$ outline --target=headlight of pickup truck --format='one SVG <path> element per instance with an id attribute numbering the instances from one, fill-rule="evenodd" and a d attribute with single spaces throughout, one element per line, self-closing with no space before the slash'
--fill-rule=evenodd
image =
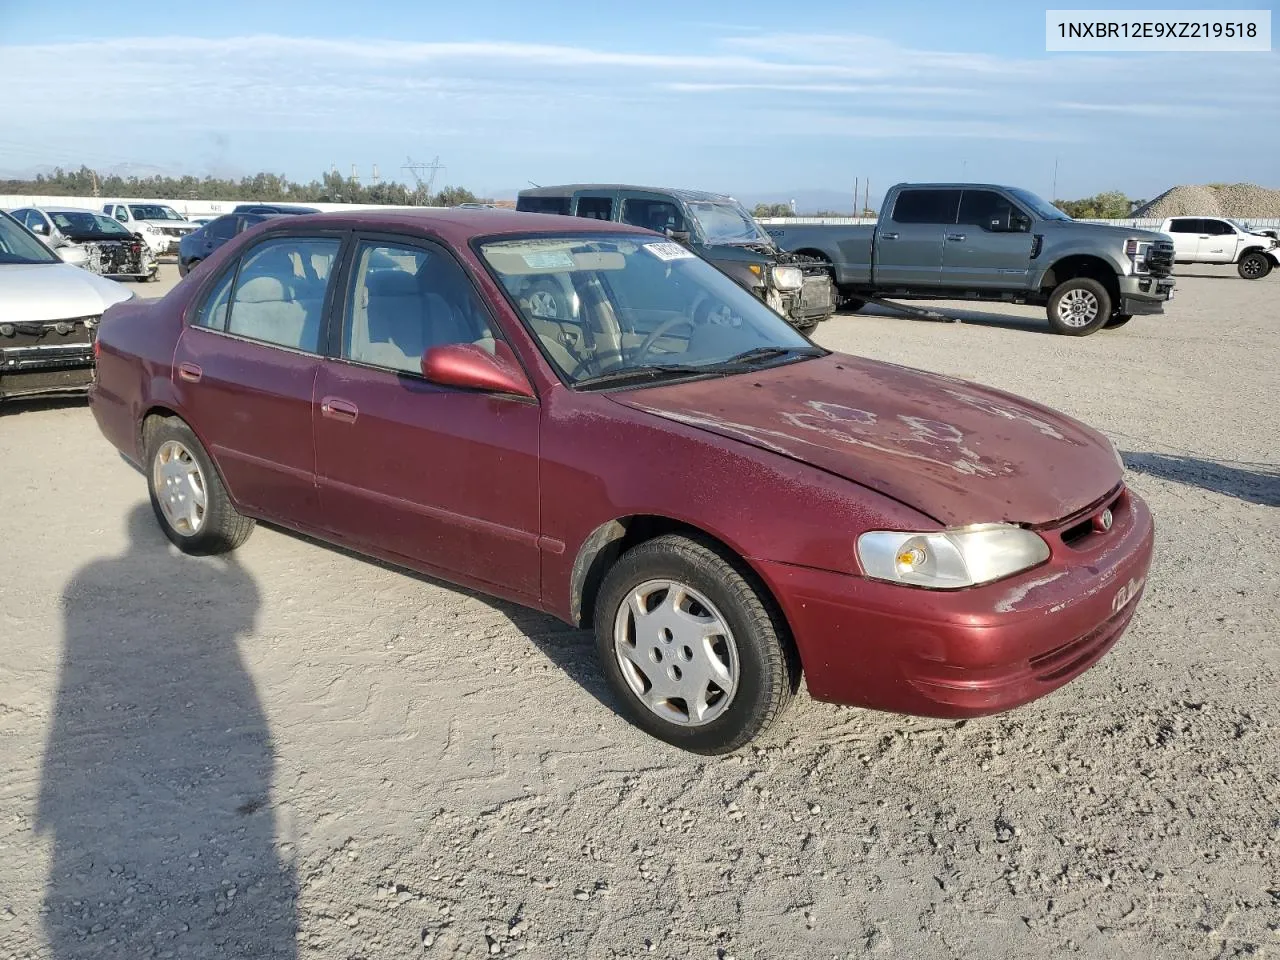
<path id="1" fill-rule="evenodd" d="M 804 280 L 803 272 L 800 268 L 792 266 L 773 266 L 772 271 L 773 284 L 780 290 L 798 290 L 802 288 Z"/>
<path id="2" fill-rule="evenodd" d="M 873 531 L 862 534 L 857 541 L 858 558 L 865 573 L 869 578 L 934 589 L 957 589 L 991 582 L 1040 564 L 1049 558 L 1050 550 L 1045 540 L 1032 531 L 1008 523 L 974 525 L 940 532 L 922 533 L 891 531 Z"/>
<path id="3" fill-rule="evenodd" d="M 1125 251 L 1133 264 L 1135 273 L 1144 274 L 1149 272 L 1146 262 L 1147 254 L 1151 247 L 1151 241 L 1141 241 L 1135 238 L 1128 238 L 1125 244 Z"/>

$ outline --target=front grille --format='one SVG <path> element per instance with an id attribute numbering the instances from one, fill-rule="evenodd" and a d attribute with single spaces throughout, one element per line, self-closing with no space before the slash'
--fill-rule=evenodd
<path id="1" fill-rule="evenodd" d="M 1174 244 L 1170 241 L 1160 240 L 1152 243 L 1148 250 L 1145 261 L 1148 273 L 1154 276 L 1161 277 L 1171 275 L 1174 264 Z"/>
<path id="2" fill-rule="evenodd" d="M 800 301 L 803 308 L 826 308 L 832 306 L 832 286 L 828 277 L 824 274 L 816 277 L 806 277 L 802 287 Z"/>
<path id="3" fill-rule="evenodd" d="M 167 236 L 180 238 L 186 235 L 188 231 L 182 228 L 174 227 L 161 227 L 162 232 Z"/>
<path id="4" fill-rule="evenodd" d="M 41 371 L 54 371 L 90 367 L 94 365 L 93 346 L 99 316 L 92 316 L 55 321 L 35 322 L 0 322 L 0 375 Z"/>

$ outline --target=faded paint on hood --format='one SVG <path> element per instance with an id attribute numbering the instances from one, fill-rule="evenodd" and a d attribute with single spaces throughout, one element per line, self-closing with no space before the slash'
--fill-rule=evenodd
<path id="1" fill-rule="evenodd" d="M 615 402 L 800 460 L 887 495 L 949 525 L 1004 521 L 1039 525 L 1059 520 L 1095 502 L 1118 484 L 1123 474 L 1107 438 L 1061 413 L 1005 393 L 956 379 L 846 355 L 834 354 L 746 374 L 612 393 Z"/>
<path id="2" fill-rule="evenodd" d="M 100 315 L 111 305 L 129 299 L 134 293 L 118 282 L 101 277 L 67 263 L 41 263 L 37 264 L 0 264 L 0 322 L 38 322 Z"/>

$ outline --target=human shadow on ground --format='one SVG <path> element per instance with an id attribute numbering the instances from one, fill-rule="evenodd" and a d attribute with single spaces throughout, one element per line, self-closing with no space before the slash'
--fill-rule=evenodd
<path id="1" fill-rule="evenodd" d="M 123 554 L 93 561 L 77 571 L 63 593 L 64 645 L 54 711 L 42 769 L 36 828 L 52 838 L 52 863 L 44 897 L 44 925 L 53 960 L 89 957 L 295 957 L 297 881 L 293 864 L 280 852 L 271 797 L 274 751 L 267 718 L 238 647 L 252 635 L 260 596 L 253 577 L 232 559 L 186 557 L 169 546 L 146 503 L 128 515 L 128 547 Z"/>
<path id="2" fill-rule="evenodd" d="M 1241 500 L 1268 506 L 1280 506 L 1280 466 L 1260 464 L 1252 465 L 1233 465 L 1200 458 L 1124 451 L 1121 455 L 1126 467 L 1133 472 L 1165 479 L 1234 497 Z"/>

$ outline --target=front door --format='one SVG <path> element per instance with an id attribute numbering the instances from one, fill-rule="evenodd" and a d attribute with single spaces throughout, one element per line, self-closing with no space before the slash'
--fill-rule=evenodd
<path id="1" fill-rule="evenodd" d="M 421 359 L 428 347 L 468 342 L 515 359 L 462 268 L 447 251 L 430 243 L 370 237 L 360 240 L 348 270 L 341 334 L 316 378 L 313 413 L 318 482 L 325 525 L 347 541 L 390 551 L 431 569 L 493 585 L 497 593 L 536 602 L 539 596 L 538 404 L 529 400 L 431 384 L 420 375 Z"/>
<path id="2" fill-rule="evenodd" d="M 331 270 L 341 245 L 340 237 L 275 237 L 254 245 L 221 272 L 192 311 L 173 357 L 173 381 L 183 414 L 216 461 L 232 497 L 250 513 L 304 526 L 315 525 L 317 510 L 312 432 L 312 393 L 319 365 L 322 328 Z"/>
<path id="3" fill-rule="evenodd" d="M 1200 254 L 1199 258 L 1202 262 L 1217 263 L 1229 263 L 1234 262 L 1239 244 L 1237 232 L 1232 225 L 1223 220 L 1211 218 L 1202 218 L 1203 231 L 1200 236 Z"/>
<path id="4" fill-rule="evenodd" d="M 954 189 L 904 189 L 898 195 L 892 210 L 878 220 L 874 242 L 874 279 L 877 286 L 891 288 L 898 285 L 940 285 L 942 276 L 944 233 L 955 229 L 961 191 Z"/>
<path id="5" fill-rule="evenodd" d="M 1030 230 L 1031 218 L 1009 199 L 993 190 L 965 190 L 962 195 L 956 227 L 944 230 L 942 284 L 946 286 L 1008 289 L 1025 287 L 1028 281 L 1033 238 Z"/>

